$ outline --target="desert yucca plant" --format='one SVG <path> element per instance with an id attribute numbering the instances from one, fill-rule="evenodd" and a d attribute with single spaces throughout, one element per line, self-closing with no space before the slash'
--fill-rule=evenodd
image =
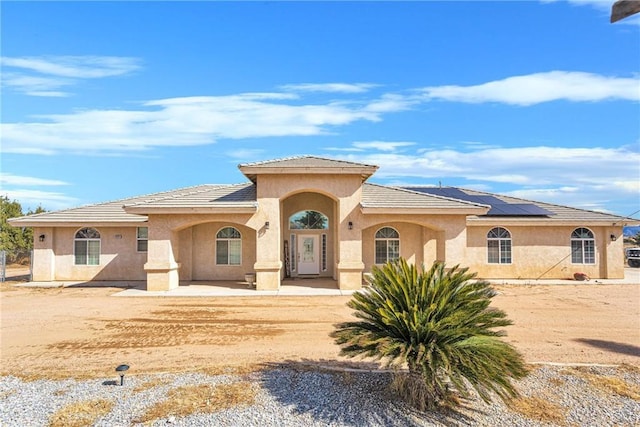
<path id="1" fill-rule="evenodd" d="M 499 338 L 505 333 L 495 329 L 512 324 L 503 311 L 489 307 L 491 299 L 495 294 L 487 281 L 475 281 L 475 275 L 458 266 L 446 270 L 444 263 L 436 263 L 427 271 L 408 264 L 403 258 L 379 268 L 373 267 L 371 285 L 362 292 L 355 293 L 347 305 L 354 309 L 358 321 L 341 323 L 331 335 L 341 347 L 342 354 L 350 357 L 365 356 L 385 361 L 390 366 L 406 366 L 410 372 L 404 379 L 395 382 L 397 390 L 415 406 L 422 410 L 442 404 L 453 405 L 457 403 L 457 394 L 468 397 L 472 386 L 485 401 L 490 401 L 492 392 L 504 400 L 517 396 L 517 392 L 510 380 L 526 376 L 526 369 L 521 355 L 510 345 Z"/>

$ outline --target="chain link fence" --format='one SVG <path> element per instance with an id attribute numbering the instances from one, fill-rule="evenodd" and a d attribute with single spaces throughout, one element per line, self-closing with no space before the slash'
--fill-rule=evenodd
<path id="1" fill-rule="evenodd" d="M 28 279 L 31 280 L 32 276 L 32 263 L 33 251 L 26 250 L 22 251 L 10 251 L 2 250 L 0 253 L 0 281 L 4 282 L 7 278 L 15 276 L 23 277 L 28 274 Z"/>

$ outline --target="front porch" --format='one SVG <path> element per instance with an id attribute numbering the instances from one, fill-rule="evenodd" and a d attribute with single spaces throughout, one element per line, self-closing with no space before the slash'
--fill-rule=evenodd
<path id="1" fill-rule="evenodd" d="M 347 296 L 353 294 L 354 290 L 340 290 L 335 279 L 320 277 L 308 279 L 302 278 L 284 279 L 278 290 L 258 290 L 251 288 L 243 281 L 196 281 L 182 282 L 178 288 L 167 291 L 147 291 L 145 287 L 137 287 L 125 290 L 113 296 L 179 296 L 194 297 L 198 296 L 211 297 L 225 297 L 236 296 L 243 297 L 266 296 Z"/>

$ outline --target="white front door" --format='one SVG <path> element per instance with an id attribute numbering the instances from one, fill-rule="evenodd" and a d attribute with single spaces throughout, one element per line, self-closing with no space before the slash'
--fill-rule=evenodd
<path id="1" fill-rule="evenodd" d="M 298 273 L 303 275 L 306 274 L 319 274 L 319 260 L 318 235 L 298 235 Z"/>

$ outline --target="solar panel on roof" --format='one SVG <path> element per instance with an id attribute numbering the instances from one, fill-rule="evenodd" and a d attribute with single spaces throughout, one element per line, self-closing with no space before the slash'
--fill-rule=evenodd
<path id="1" fill-rule="evenodd" d="M 452 198 L 469 202 L 490 205 L 491 209 L 487 212 L 486 216 L 550 216 L 555 214 L 534 204 L 528 203 L 508 203 L 492 195 L 476 195 L 468 194 L 459 189 L 451 187 L 405 187 L 410 190 L 433 195 Z"/>

